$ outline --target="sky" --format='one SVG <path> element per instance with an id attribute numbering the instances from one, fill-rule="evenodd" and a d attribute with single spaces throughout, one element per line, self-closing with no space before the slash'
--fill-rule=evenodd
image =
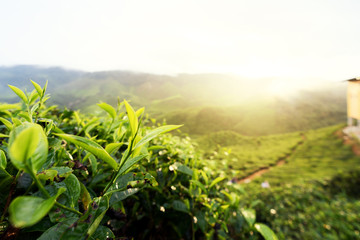
<path id="1" fill-rule="evenodd" d="M 288 82 L 339 81 L 360 76 L 360 16 L 360 0 L 304 0 L 300 1 L 284 0 L 153 0 L 104 0 L 100 1 L 84 0 L 66 0 L 56 1 L 24 0 L 10 1 L 0 0 L 0 66 L 10 66 L 20 64 L 29 64 L 49 66 L 58 66 L 89 71 L 116 70 L 125 70 L 161 74 L 196 73 L 222 73 L 233 74 L 248 78 L 269 78 Z"/>

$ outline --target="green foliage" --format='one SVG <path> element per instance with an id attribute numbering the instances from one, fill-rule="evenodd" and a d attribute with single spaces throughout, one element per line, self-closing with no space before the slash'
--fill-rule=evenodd
<path id="1" fill-rule="evenodd" d="M 46 161 L 48 153 L 48 142 L 46 137 L 41 126 L 37 124 L 29 123 L 25 123 L 15 128 L 10 132 L 9 145 L 9 154 L 11 161 L 14 166 L 20 170 L 31 171 L 37 173 Z"/>
<path id="2" fill-rule="evenodd" d="M 106 150 L 102 148 L 99 144 L 89 139 L 82 137 L 73 135 L 65 134 L 55 134 L 58 136 L 64 139 L 69 142 L 73 143 L 83 148 L 99 158 L 109 164 L 113 169 L 117 169 L 117 164 L 115 160 L 110 156 Z"/>
<path id="3" fill-rule="evenodd" d="M 262 189 L 261 192 L 257 190 L 250 192 L 253 200 L 259 201 L 255 207 L 259 221 L 265 223 L 278 234 L 279 239 L 312 239 L 316 240 L 325 239 L 359 239 L 360 225 L 358 221 L 359 213 L 360 209 L 359 198 L 339 192 L 333 192 L 334 182 L 334 178 L 344 183 L 349 175 L 339 174 L 329 181 L 315 182 L 304 184 L 289 185 L 270 190 Z M 336 187 L 345 189 L 341 183 Z M 356 175 L 359 176 L 359 170 Z"/>
<path id="4" fill-rule="evenodd" d="M 14 235 L 18 234 L 18 238 L 61 239 L 103 239 L 123 236 L 138 239 L 161 239 L 165 238 L 200 239 L 230 239 L 248 235 L 256 230 L 254 226 L 243 225 L 244 219 L 241 214 L 240 196 L 244 190 L 237 185 L 226 181 L 225 173 L 206 168 L 190 139 L 164 134 L 181 126 L 174 125 L 151 127 L 149 121 L 143 114 L 144 108 L 135 111 L 127 101 L 119 102 L 116 108 L 104 103 L 98 105 L 110 115 L 101 117 L 87 116 L 67 109 L 61 110 L 55 107 L 46 107 L 45 103 L 49 96 L 45 94 L 47 84 L 42 88 L 38 83 L 31 82 L 35 89 L 28 95 L 15 87 L 10 87 L 24 101 L 20 108 L 8 106 L 1 110 L 0 144 L 0 234 L 10 234 L 14 227 L 19 228 Z M 240 227 L 237 232 L 230 231 L 235 225 Z M 119 112 L 124 104 L 127 114 Z M 145 226 L 140 232 L 138 226 Z M 255 239 L 261 235 L 252 235 Z"/>
<path id="5" fill-rule="evenodd" d="M 22 228 L 31 226 L 40 221 L 50 210 L 54 205 L 58 196 L 65 191 L 65 188 L 60 188 L 57 194 L 54 196 L 45 200 L 45 199 L 38 197 L 28 197 L 26 196 L 18 197 L 12 201 L 9 207 L 10 220 L 13 225 L 18 228 Z"/>
<path id="6" fill-rule="evenodd" d="M 280 167 L 275 168 L 263 175 L 254 182 L 259 183 L 267 180 L 271 186 L 282 186 L 287 183 L 305 183 L 311 180 L 330 179 L 341 171 L 346 172 L 360 168 L 358 157 L 354 156 L 350 146 L 343 144 L 343 140 L 336 135 L 335 132 L 340 130 L 342 126 L 335 126 L 309 131 L 304 133 L 304 143 L 297 148 L 286 161 L 286 163 Z"/>
<path id="7" fill-rule="evenodd" d="M 295 133 L 257 137 L 251 137 L 243 136 L 234 132 L 228 131 L 222 131 L 206 135 L 197 139 L 198 140 L 200 147 L 204 151 L 204 155 L 208 160 L 209 166 L 215 169 L 219 169 L 220 168 L 231 176 L 237 178 L 242 178 L 247 176 L 258 170 L 273 166 L 281 159 L 285 160 L 286 157 L 291 154 L 294 149 L 304 141 L 301 133 Z"/>

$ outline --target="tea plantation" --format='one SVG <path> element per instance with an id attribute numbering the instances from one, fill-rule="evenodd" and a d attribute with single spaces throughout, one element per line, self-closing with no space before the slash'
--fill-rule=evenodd
<path id="1" fill-rule="evenodd" d="M 232 131 L 218 131 L 203 135 L 194 135 L 194 139 L 181 132 L 181 125 L 164 125 L 149 117 L 144 108 L 134 109 L 128 101 L 119 99 L 113 106 L 103 102 L 98 103 L 96 107 L 102 111 L 100 115 L 84 114 L 77 111 L 46 105 L 49 97 L 46 93 L 47 83 L 43 87 L 32 81 L 34 89 L 30 94 L 14 86 L 9 86 L 21 100 L 16 104 L 0 103 L 0 239 L 267 239 L 359 239 L 360 198 L 360 158 L 353 153 L 350 145 L 345 145 L 340 135 L 342 125 L 306 131 L 255 137 L 244 136 Z"/>

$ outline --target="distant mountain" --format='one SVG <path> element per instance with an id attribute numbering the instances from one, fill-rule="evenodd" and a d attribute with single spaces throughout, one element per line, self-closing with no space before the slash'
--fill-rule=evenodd
<path id="1" fill-rule="evenodd" d="M 256 79 L 251 80 L 230 75 L 216 74 L 182 74 L 175 76 L 159 75 L 121 71 L 86 72 L 53 67 L 43 67 L 22 65 L 11 67 L 0 67 L 0 101 L 12 102 L 17 101 L 17 97 L 6 85 L 10 84 L 27 89 L 33 89 L 29 79 L 33 80 L 42 85 L 48 80 L 52 103 L 71 108 L 89 111 L 100 110 L 95 104 L 102 100 L 115 105 L 118 98 L 130 100 L 135 107 L 145 106 L 152 116 L 161 119 L 165 118 L 168 123 L 178 123 L 185 124 L 182 130 L 193 134 L 204 134 L 224 130 L 229 130 L 248 135 L 258 135 L 278 133 L 322 127 L 343 122 L 345 121 L 346 108 L 345 103 L 345 85 L 325 84 L 319 88 L 302 91 L 287 97 L 276 97 L 268 95 L 269 83 L 266 79 Z"/>

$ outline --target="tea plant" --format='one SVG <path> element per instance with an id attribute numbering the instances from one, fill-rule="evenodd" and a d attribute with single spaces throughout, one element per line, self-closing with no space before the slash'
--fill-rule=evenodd
<path id="1" fill-rule="evenodd" d="M 243 209 L 239 204 L 239 195 L 244 191 L 238 186 L 227 182 L 224 173 L 207 170 L 198 158 L 194 147 L 189 141 L 168 135 L 158 136 L 169 131 L 179 128 L 179 124 L 154 127 L 142 127 L 150 122 L 144 115 L 144 108 L 135 111 L 127 101 L 119 101 L 116 108 L 106 103 L 97 104 L 108 117 L 84 116 L 76 111 L 59 109 L 55 107 L 46 107 L 45 103 L 49 97 L 46 93 L 47 83 L 42 87 L 32 81 L 35 89 L 30 93 L 24 92 L 14 86 L 8 86 L 23 100 L 18 104 L 0 104 L 0 138 L 2 139 L 0 149 L 0 233 L 4 239 L 16 238 L 38 239 L 104 239 L 122 236 L 141 238 L 183 238 L 188 239 L 201 238 L 214 239 L 218 238 L 227 239 L 239 236 L 250 236 L 256 240 L 258 232 L 267 239 L 277 239 L 272 231 L 263 224 L 255 223 L 255 212 L 250 209 Z M 139 230 L 140 223 L 146 228 Z"/>

